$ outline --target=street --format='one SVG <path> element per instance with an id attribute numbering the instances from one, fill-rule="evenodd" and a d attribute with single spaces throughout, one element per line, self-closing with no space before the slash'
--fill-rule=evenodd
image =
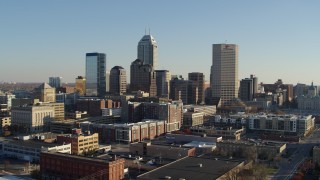
<path id="1" fill-rule="evenodd" d="M 308 137 L 304 139 L 298 144 L 289 144 L 288 143 L 287 148 L 296 148 L 296 150 L 293 154 L 289 159 L 283 159 L 279 164 L 279 169 L 275 175 L 271 176 L 270 175 L 270 179 L 279 180 L 288 180 L 292 177 L 300 163 L 301 163 L 306 159 L 310 157 L 310 152 L 313 147 L 314 146 L 319 144 L 320 135 L 320 131 L 317 127 L 314 132 Z"/>

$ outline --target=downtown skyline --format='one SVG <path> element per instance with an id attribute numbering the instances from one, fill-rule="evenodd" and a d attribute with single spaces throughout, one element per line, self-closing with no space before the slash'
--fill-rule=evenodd
<path id="1" fill-rule="evenodd" d="M 167 69 L 173 74 L 181 74 L 186 80 L 188 72 L 204 72 L 207 81 L 209 81 L 212 58 L 212 44 L 225 43 L 239 44 L 239 80 L 254 74 L 259 78 L 259 82 L 273 83 L 280 77 L 284 83 L 311 83 L 320 84 L 320 80 L 316 79 L 320 56 L 317 52 L 317 46 L 320 41 L 318 34 L 320 26 L 317 22 L 319 2 L 315 1 L 302 2 L 298 1 L 266 2 L 243 1 L 239 2 L 235 1 L 222 2 L 214 1 L 204 1 L 200 4 L 192 1 L 177 1 L 170 3 L 142 1 L 136 2 L 124 2 L 76 1 L 48 3 L 39 1 L 25 2 L 12 1 L 8 2 L 0 2 L 0 13 L 3 26 L 0 30 L 0 50 L 0 81 L 11 82 L 47 82 L 50 76 L 62 76 L 64 82 L 74 83 L 77 76 L 85 76 L 85 54 L 93 52 L 106 53 L 107 71 L 116 65 L 124 67 L 128 75 L 130 71 L 130 65 L 137 57 L 137 44 L 147 29 L 157 42 L 158 46 L 158 70 Z"/>

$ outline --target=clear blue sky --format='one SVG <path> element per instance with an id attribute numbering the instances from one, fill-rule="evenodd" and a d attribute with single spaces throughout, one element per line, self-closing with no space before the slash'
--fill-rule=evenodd
<path id="1" fill-rule="evenodd" d="M 174 74 L 181 74 L 187 79 L 187 72 L 204 72 L 208 81 L 212 60 L 212 44 L 219 43 L 234 43 L 239 45 L 239 79 L 247 77 L 251 74 L 255 74 L 263 83 L 274 83 L 279 77 L 286 83 L 311 83 L 320 84 L 319 74 L 320 60 L 320 1 L 316 0 L 301 1 L 293 0 L 273 0 L 267 1 L 245 0 L 203 0 L 199 1 L 193 0 L 156 1 L 146 0 L 109 1 L 83 0 L 57 0 L 53 1 L 35 0 L 24 1 L 12 0 L 8 1 L 2 0 L 0 6 L 0 81 L 33 82 L 41 82 L 48 81 L 48 76 L 62 76 L 65 82 L 74 82 L 75 77 L 79 75 L 85 75 L 85 52 L 101 52 L 107 54 L 107 66 L 109 70 L 116 65 L 123 66 L 130 75 L 130 63 L 135 60 L 137 55 L 137 44 L 143 35 L 146 27 L 150 29 L 158 44 L 159 62 L 158 68 L 170 70 Z"/>

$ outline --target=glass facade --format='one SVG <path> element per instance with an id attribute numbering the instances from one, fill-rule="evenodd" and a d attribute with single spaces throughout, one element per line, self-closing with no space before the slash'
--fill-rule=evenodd
<path id="1" fill-rule="evenodd" d="M 106 89 L 106 55 L 101 53 L 87 53 L 86 56 L 86 96 L 98 96 L 102 97 L 105 95 Z"/>

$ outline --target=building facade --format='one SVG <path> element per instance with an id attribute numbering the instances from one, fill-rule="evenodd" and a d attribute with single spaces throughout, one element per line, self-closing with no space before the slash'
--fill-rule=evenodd
<path id="1" fill-rule="evenodd" d="M 204 113 L 200 112 L 185 112 L 187 113 L 183 113 L 183 124 L 182 126 L 186 128 L 189 128 L 193 126 L 203 125 L 204 115 Z"/>
<path id="2" fill-rule="evenodd" d="M 86 95 L 86 79 L 84 77 L 80 76 L 78 76 L 75 80 L 75 92 L 79 93 L 82 97 L 85 93 Z"/>
<path id="3" fill-rule="evenodd" d="M 197 104 L 203 104 L 205 99 L 204 90 L 205 77 L 203 73 L 197 72 L 193 72 L 188 74 L 188 80 L 193 81 L 194 81 L 194 82 L 198 88 L 198 99 Z"/>
<path id="4" fill-rule="evenodd" d="M 86 56 L 86 96 L 95 96 L 104 97 L 106 93 L 106 54 L 102 53 L 87 53 Z"/>
<path id="5" fill-rule="evenodd" d="M 252 101 L 254 96 L 254 91 L 253 93 L 254 87 L 253 79 L 249 78 L 245 78 L 240 81 L 240 88 L 239 93 L 240 97 L 239 98 L 243 101 Z"/>
<path id="6" fill-rule="evenodd" d="M 213 44 L 212 49 L 212 57 L 211 76 L 211 80 L 212 98 L 220 98 L 221 106 L 228 105 L 229 100 L 230 101 L 233 99 L 238 97 L 238 91 L 239 87 L 238 78 L 238 45 L 234 44 Z"/>
<path id="7" fill-rule="evenodd" d="M 52 87 L 57 89 L 58 88 L 62 87 L 62 77 L 49 77 L 49 85 Z"/>
<path id="8" fill-rule="evenodd" d="M 71 154 L 80 155 L 89 151 L 91 151 L 95 150 L 99 148 L 99 144 L 98 141 L 99 137 L 98 133 L 90 134 L 89 133 L 85 134 L 80 134 L 72 133 L 74 134 L 65 135 L 61 135 L 57 136 L 57 141 L 59 144 L 70 143 L 71 143 Z"/>
<path id="9" fill-rule="evenodd" d="M 142 60 L 144 64 L 146 64 L 153 65 L 151 66 L 155 69 L 157 68 L 158 60 L 158 46 L 154 38 L 150 35 L 144 35 L 140 41 L 139 41 L 137 49 L 138 53 L 137 54 L 137 59 L 138 59 Z"/>
<path id="10" fill-rule="evenodd" d="M 38 88 L 35 88 L 34 95 L 34 99 L 39 99 L 40 102 L 56 102 L 56 89 L 51 87 L 51 86 L 46 83 L 41 84 Z"/>
<path id="11" fill-rule="evenodd" d="M 197 83 L 193 81 L 175 78 L 170 81 L 170 99 L 175 100 L 180 100 L 185 104 L 197 104 L 198 102 L 198 88 Z"/>
<path id="12" fill-rule="evenodd" d="M 120 66 L 116 66 L 111 69 L 110 74 L 109 93 L 114 94 L 122 94 L 126 93 L 127 84 L 126 79 L 126 72 L 124 68 Z"/>
<path id="13" fill-rule="evenodd" d="M 156 70 L 156 79 L 157 93 L 157 97 L 169 97 L 170 87 L 171 73 L 167 70 Z"/>
<path id="14" fill-rule="evenodd" d="M 285 115 L 256 115 L 248 117 L 249 126 L 248 124 L 248 129 L 255 131 L 271 132 L 276 133 L 283 134 L 304 136 L 312 130 L 313 130 L 314 126 L 314 119 L 311 115 L 307 116 Z"/>
<path id="15" fill-rule="evenodd" d="M 130 70 L 130 87 L 131 91 L 137 91 L 142 90 L 140 91 L 148 92 L 150 97 L 154 97 L 157 96 L 156 76 L 156 72 L 154 70 L 153 66 L 150 64 L 144 64 L 143 60 L 137 59 L 131 63 Z"/>
<path id="16" fill-rule="evenodd" d="M 16 107 L 12 109 L 11 124 L 16 127 L 18 131 L 19 130 L 27 132 L 41 132 L 49 128 L 48 124 L 49 124 L 51 120 L 55 117 L 54 112 L 54 108 L 49 106 L 29 106 L 25 107 Z"/>
<path id="17" fill-rule="evenodd" d="M 28 139 L 26 140 L 22 140 L 18 140 L 0 141 L 0 147 L 1 155 L 5 156 L 6 157 L 15 158 L 26 161 L 33 162 L 39 162 L 40 158 L 40 153 L 43 152 L 57 152 L 70 154 L 71 152 L 71 144 L 65 144 L 61 145 L 53 143 L 46 143 L 40 140 L 32 140 Z"/>
<path id="18" fill-rule="evenodd" d="M 63 180 L 76 179 L 88 179 L 119 180 L 124 179 L 124 159 L 114 159 L 106 160 L 90 158 L 72 155 L 66 154 L 47 152 L 43 152 L 40 156 L 40 165 L 41 179 L 59 179 Z"/>
<path id="19" fill-rule="evenodd" d="M 137 123 L 119 124 L 98 124 L 85 122 L 80 124 L 83 131 L 89 130 L 92 132 L 99 134 L 99 141 L 103 143 L 120 142 L 128 143 L 144 141 L 145 140 L 151 140 L 166 133 L 166 122 L 159 120 L 145 120 L 147 121 Z"/>

